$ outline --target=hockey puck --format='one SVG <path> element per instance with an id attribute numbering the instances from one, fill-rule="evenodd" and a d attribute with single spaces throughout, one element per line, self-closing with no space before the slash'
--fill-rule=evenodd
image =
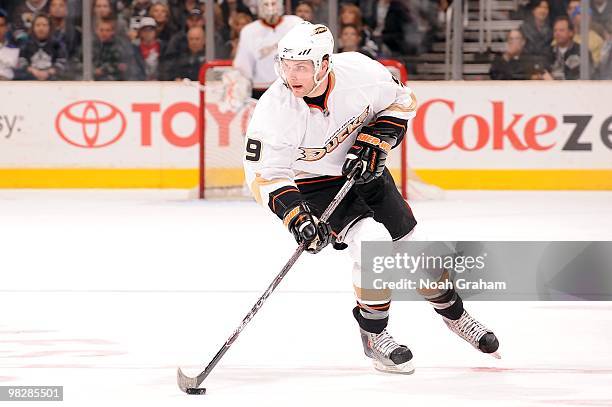
<path id="1" fill-rule="evenodd" d="M 187 394 L 198 395 L 202 395 L 206 393 L 206 388 L 187 388 L 186 391 Z"/>

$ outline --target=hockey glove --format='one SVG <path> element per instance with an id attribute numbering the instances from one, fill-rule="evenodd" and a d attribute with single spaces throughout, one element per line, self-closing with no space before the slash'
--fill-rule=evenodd
<path id="1" fill-rule="evenodd" d="M 343 175 L 348 175 L 358 163 L 362 163 L 362 174 L 356 178 L 356 184 L 362 184 L 367 183 L 381 176 L 384 170 L 387 156 L 389 152 L 397 140 L 396 132 L 392 130 L 384 128 L 376 128 L 369 126 L 364 126 L 360 131 L 353 146 L 349 149 L 342 171 Z"/>
<path id="2" fill-rule="evenodd" d="M 283 222 L 293 235 L 298 244 L 307 243 L 306 250 L 310 253 L 317 253 L 330 243 L 331 239 L 331 226 L 326 222 L 321 222 L 314 215 L 306 202 L 300 202 L 295 206 L 287 210 L 283 218 Z"/>

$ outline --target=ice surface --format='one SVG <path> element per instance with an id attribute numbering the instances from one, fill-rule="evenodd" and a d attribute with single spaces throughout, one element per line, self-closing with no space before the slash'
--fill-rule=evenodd
<path id="1" fill-rule="evenodd" d="M 0 191 L 0 385 L 64 385 L 64 405 L 165 406 L 193 405 L 224 406 L 348 405 L 405 406 L 445 405 L 464 406 L 612 406 L 612 302 L 467 302 L 468 311 L 496 331 L 501 343 L 502 361 L 480 354 L 452 334 L 426 303 L 393 303 L 389 332 L 413 350 L 417 371 L 411 376 L 387 375 L 374 371 L 362 353 L 357 327 L 350 314 L 354 301 L 351 286 L 350 262 L 346 253 L 327 250 L 315 256 L 303 256 L 204 384 L 209 389 L 206 396 L 187 396 L 178 390 L 175 379 L 177 365 L 193 376 L 205 366 L 291 254 L 295 245 L 283 227 L 252 202 L 189 202 L 184 191 Z M 448 192 L 445 200 L 413 203 L 419 226 L 432 240 L 612 240 L 612 192 L 477 192 Z"/>

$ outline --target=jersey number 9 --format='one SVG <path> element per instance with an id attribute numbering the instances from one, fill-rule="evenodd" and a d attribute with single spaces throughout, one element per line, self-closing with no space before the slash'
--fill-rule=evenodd
<path id="1" fill-rule="evenodd" d="M 261 156 L 261 149 L 262 145 L 261 141 L 252 139 L 249 138 L 246 143 L 246 155 L 245 159 L 251 161 L 258 162 Z"/>

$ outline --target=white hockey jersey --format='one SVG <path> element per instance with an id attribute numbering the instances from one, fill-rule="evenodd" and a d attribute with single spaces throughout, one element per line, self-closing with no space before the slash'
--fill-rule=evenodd
<path id="1" fill-rule="evenodd" d="M 360 128 L 382 116 L 388 116 L 406 120 L 412 119 L 416 113 L 416 99 L 411 90 L 393 78 L 388 69 L 379 63 L 359 53 L 349 52 L 332 55 L 333 69 L 329 76 L 330 84 L 325 103 L 326 111 L 307 105 L 303 99 L 295 97 L 279 78 L 260 99 L 255 109 L 247 130 L 244 165 L 247 183 L 259 203 L 267 204 L 271 193 L 286 186 L 292 186 L 296 189 L 295 179 L 323 176 L 340 176 L 347 152 L 354 142 Z"/>
<path id="2" fill-rule="evenodd" d="M 303 21 L 300 17 L 289 15 L 281 16 L 281 20 L 276 26 L 272 27 L 261 20 L 257 20 L 246 25 L 241 31 L 236 54 L 233 64 L 245 77 L 252 81 L 253 88 L 258 89 L 266 89 L 276 80 L 277 76 L 274 69 L 274 61 L 277 54 L 277 44 L 284 35 L 292 28 Z"/>

